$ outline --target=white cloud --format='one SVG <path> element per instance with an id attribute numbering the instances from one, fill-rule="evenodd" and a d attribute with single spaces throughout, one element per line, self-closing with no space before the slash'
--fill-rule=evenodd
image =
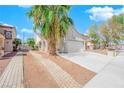
<path id="1" fill-rule="evenodd" d="M 31 29 L 24 28 L 20 30 L 22 31 L 20 32 L 29 33 L 33 33 L 33 30 Z"/>
<path id="2" fill-rule="evenodd" d="M 87 35 L 88 35 L 89 30 L 88 29 L 82 34 Z"/>
<path id="3" fill-rule="evenodd" d="M 33 5 L 18 5 L 19 7 L 24 8 L 29 8 Z"/>
<path id="4" fill-rule="evenodd" d="M 22 36 L 18 34 L 17 37 L 17 38 L 22 39 Z"/>
<path id="5" fill-rule="evenodd" d="M 90 14 L 89 18 L 92 20 L 99 21 L 103 21 L 107 20 L 107 19 L 112 17 L 113 15 L 117 15 L 123 13 L 124 13 L 124 7 L 119 9 L 115 9 L 111 7 L 106 6 L 104 7 L 93 7 L 90 9 L 85 11 Z"/>

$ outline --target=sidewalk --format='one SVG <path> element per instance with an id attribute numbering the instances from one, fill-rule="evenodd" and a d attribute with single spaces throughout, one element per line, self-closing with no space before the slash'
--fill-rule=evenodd
<path id="1" fill-rule="evenodd" d="M 23 84 L 23 56 L 22 52 L 18 52 L 12 59 L 8 65 L 5 69 L 1 76 L 0 77 L 0 87 L 3 88 L 16 88 L 19 87 L 17 88 L 24 87 Z"/>

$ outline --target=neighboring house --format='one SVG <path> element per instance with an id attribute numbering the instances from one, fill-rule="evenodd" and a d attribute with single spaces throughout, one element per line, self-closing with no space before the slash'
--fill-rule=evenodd
<path id="1" fill-rule="evenodd" d="M 37 47 L 38 45 L 38 49 L 41 50 L 45 52 L 47 52 L 48 48 L 47 42 L 41 35 L 41 33 L 37 32 L 35 32 L 35 43 Z"/>
<path id="2" fill-rule="evenodd" d="M 88 37 L 83 35 L 84 34 L 80 34 L 79 31 L 78 33 L 74 27 L 71 27 L 67 33 L 65 37 L 60 43 L 61 44 L 58 44 L 59 53 L 60 52 L 66 52 L 64 53 L 68 52 L 66 53 L 74 52 L 78 52 L 82 51 L 86 49 L 86 42 L 90 39 Z"/>
<path id="3" fill-rule="evenodd" d="M 83 35 L 78 32 L 72 27 L 71 27 L 64 38 L 58 43 L 56 47 L 57 47 L 57 51 L 61 53 L 65 53 L 78 52 L 82 51 L 86 49 L 86 42 L 90 39 L 88 37 Z M 46 40 L 42 38 L 40 33 L 36 33 L 35 35 L 35 39 L 36 45 L 38 45 L 40 49 L 41 50 L 45 51 L 46 53 L 48 48 L 47 41 Z"/>
<path id="4" fill-rule="evenodd" d="M 4 55 L 4 53 L 11 52 L 13 51 L 13 41 L 16 37 L 16 31 L 15 27 L 8 26 L 4 25 L 0 25 L 0 55 Z"/>
<path id="5" fill-rule="evenodd" d="M 88 41 L 87 44 L 87 50 L 93 50 L 95 45 L 90 41 Z"/>

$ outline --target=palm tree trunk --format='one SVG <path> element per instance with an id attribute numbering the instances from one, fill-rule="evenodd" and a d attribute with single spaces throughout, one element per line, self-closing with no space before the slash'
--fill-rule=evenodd
<path id="1" fill-rule="evenodd" d="M 56 43 L 54 37 L 54 33 L 51 33 L 49 36 L 51 37 L 48 42 L 48 48 L 49 54 L 56 55 Z M 52 32 L 52 31 L 51 30 L 51 32 Z"/>
<path id="2" fill-rule="evenodd" d="M 51 28 L 51 30 L 48 34 L 48 48 L 49 54 L 54 55 L 56 55 L 56 40 L 55 36 L 54 23 L 53 23 L 50 28 Z"/>
<path id="3" fill-rule="evenodd" d="M 56 55 L 56 45 L 53 41 L 49 40 L 52 42 L 49 42 L 48 46 L 49 54 L 54 55 Z"/>

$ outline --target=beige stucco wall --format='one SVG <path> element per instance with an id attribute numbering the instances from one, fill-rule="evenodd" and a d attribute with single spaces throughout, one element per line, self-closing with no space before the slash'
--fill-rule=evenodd
<path id="1" fill-rule="evenodd" d="M 4 47 L 4 39 L 5 39 L 3 35 L 1 33 L 0 35 L 0 46 L 3 47 Z"/>
<path id="2" fill-rule="evenodd" d="M 3 51 L 8 52 L 12 52 L 13 50 L 13 41 L 11 40 L 7 40 L 6 38 L 4 45 L 5 50 Z"/>
<path id="3" fill-rule="evenodd" d="M 3 35 L 1 33 L 0 36 L 0 56 L 3 56 L 4 54 L 4 50 L 2 49 L 4 46 L 4 39 L 5 39 Z"/>
<path id="4" fill-rule="evenodd" d="M 16 37 L 16 29 L 14 27 L 12 30 L 12 39 L 15 39 Z"/>
<path id="5" fill-rule="evenodd" d="M 16 32 L 15 28 L 12 29 L 7 31 L 11 31 L 12 33 L 12 39 L 6 39 L 5 42 L 5 46 L 4 44 L 5 50 L 5 52 L 12 52 L 13 50 L 13 41 L 16 37 Z"/>
<path id="6" fill-rule="evenodd" d="M 13 39 L 16 38 L 16 28 L 14 27 L 9 27 L 11 28 L 7 27 L 0 27 L 0 31 L 1 30 L 11 31 L 12 33 L 12 37 Z"/>
<path id="7" fill-rule="evenodd" d="M 13 41 L 16 37 L 16 29 L 14 27 L 0 26 L 0 30 L 4 32 L 5 31 L 11 31 L 12 33 L 12 39 L 5 39 L 5 36 L 3 34 L 4 38 L 4 43 L 2 45 L 4 48 L 4 52 L 12 52 L 13 50 Z"/>

